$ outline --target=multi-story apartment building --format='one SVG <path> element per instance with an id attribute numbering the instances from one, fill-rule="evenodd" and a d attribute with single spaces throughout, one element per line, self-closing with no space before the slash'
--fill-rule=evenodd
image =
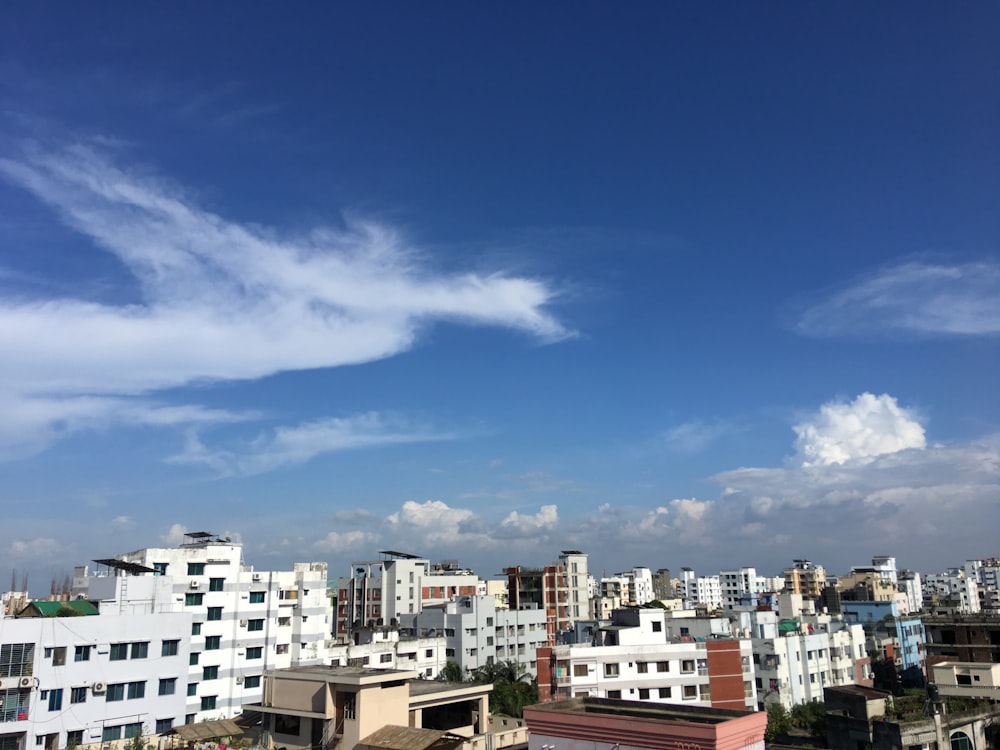
<path id="1" fill-rule="evenodd" d="M 770 703 L 779 703 L 789 710 L 797 704 L 823 700 L 823 689 L 828 686 L 854 684 L 871 685 L 870 661 L 866 648 L 865 634 L 862 626 L 825 615 L 806 615 L 796 618 L 782 618 L 773 610 L 737 613 L 740 630 L 752 633 L 752 650 L 761 707 Z"/>
<path id="2" fill-rule="evenodd" d="M 574 644 L 539 650 L 539 696 L 542 701 L 581 697 L 595 697 L 744 709 L 757 707 L 753 679 L 751 643 L 723 638 L 696 639 L 692 636 L 669 636 L 668 629 L 669 614 L 657 608 L 645 609 L 625 609 L 616 611 L 611 624 L 600 628 L 593 643 Z"/>
<path id="3" fill-rule="evenodd" d="M 922 580 L 919 572 L 906 570 L 898 571 L 898 584 L 901 592 L 906 595 L 908 606 L 908 611 L 911 613 L 921 612 L 923 605 Z"/>
<path id="4" fill-rule="evenodd" d="M 428 559 L 402 552 L 386 550 L 380 552 L 382 559 L 352 563 L 351 576 L 339 580 L 335 633 L 339 637 L 351 637 L 363 630 L 397 625 L 402 615 L 418 614 L 424 606 L 448 601 L 452 596 L 474 596 L 486 593 L 486 585 L 474 572 L 459 569 L 457 565 L 433 567 Z"/>
<path id="5" fill-rule="evenodd" d="M 671 599 L 675 597 L 673 581 L 670 574 L 670 570 L 665 568 L 660 568 L 652 575 L 653 595 L 654 600 L 662 600 Z"/>
<path id="6" fill-rule="evenodd" d="M 535 567 L 512 566 L 505 570 L 508 580 L 508 598 L 511 609 L 523 609 L 529 607 L 546 611 L 550 616 L 549 632 L 551 644 L 555 644 L 555 632 L 569 630 L 575 620 L 586 619 L 589 615 L 590 585 L 587 554 L 577 550 L 563 550 L 555 564 L 539 568 Z"/>
<path id="7" fill-rule="evenodd" d="M 826 583 L 826 573 L 824 568 L 807 560 L 793 560 L 793 566 L 784 571 L 785 582 L 784 591 L 802 595 L 804 599 L 814 600 L 819 598 Z"/>
<path id="8" fill-rule="evenodd" d="M 439 676 L 447 663 L 446 642 L 443 635 L 420 637 L 409 635 L 402 635 L 400 631 L 387 628 L 367 631 L 363 634 L 367 639 L 360 643 L 344 642 L 329 644 L 327 649 L 329 666 L 368 667 L 376 669 L 402 669 L 416 672 L 422 679 L 432 679 Z"/>
<path id="9" fill-rule="evenodd" d="M 849 621 L 861 624 L 865 628 L 867 652 L 871 655 L 880 655 L 879 663 L 884 673 L 875 675 L 876 685 L 890 690 L 896 687 L 913 688 L 923 687 L 925 682 L 924 663 L 924 644 L 927 639 L 922 621 L 918 618 L 908 617 L 901 609 L 898 601 L 875 602 L 871 601 L 848 602 L 842 604 L 842 615 Z"/>
<path id="10" fill-rule="evenodd" d="M 722 608 L 722 597 L 719 576 L 696 576 L 694 570 L 684 567 L 681 573 L 681 594 L 691 605 L 698 605 L 711 610 L 717 610 Z"/>
<path id="11" fill-rule="evenodd" d="M 926 633 L 925 647 L 927 665 L 948 661 L 979 663 L 1000 663 L 1000 617 L 981 613 L 968 615 L 949 614 L 924 616 L 922 620 Z"/>
<path id="12" fill-rule="evenodd" d="M 128 622 L 138 614 L 184 613 L 191 616 L 189 664 L 187 676 L 186 717 L 190 722 L 230 717 L 241 713 L 243 703 L 259 698 L 263 669 L 324 663 L 330 623 L 326 563 L 296 563 L 290 571 L 260 572 L 242 564 L 242 546 L 205 532 L 194 532 L 177 548 L 147 548 L 99 561 L 94 575 L 85 566 L 75 570 L 73 594 L 98 602 L 103 616 L 117 613 Z"/>
<path id="13" fill-rule="evenodd" d="M 188 705 L 189 643 L 192 614 L 178 611 L 118 616 L 117 612 L 87 616 L 62 616 L 65 603 L 41 602 L 36 609 L 38 616 L 0 619 L 0 749 L 23 750 L 35 747 L 51 750 L 75 746 L 120 747 L 120 741 L 161 734 L 190 719 Z"/>
<path id="14" fill-rule="evenodd" d="M 977 577 L 968 575 L 961 569 L 954 568 L 942 573 L 925 575 L 923 579 L 923 609 L 936 614 L 958 613 L 963 614 L 974 614 L 980 612 L 980 603 Z"/>
<path id="15" fill-rule="evenodd" d="M 743 567 L 736 570 L 722 571 L 719 575 L 720 591 L 723 609 L 732 610 L 739 606 L 747 597 L 758 593 L 756 568 L 750 567 Z"/>
<path id="16" fill-rule="evenodd" d="M 497 608 L 493 596 L 460 596 L 447 603 L 428 606 L 418 615 L 402 615 L 401 625 L 416 636 L 444 636 L 446 660 L 455 662 L 467 673 L 491 663 L 514 661 L 532 678 L 537 674 L 536 649 L 548 645 L 547 615 L 544 610 L 529 608 L 519 610 Z"/>
<path id="17" fill-rule="evenodd" d="M 605 577 L 600 580 L 600 596 L 604 598 L 619 598 L 627 606 L 641 606 L 654 600 L 653 577 L 649 568 L 637 567 L 629 571 L 621 572 L 609 577 Z"/>

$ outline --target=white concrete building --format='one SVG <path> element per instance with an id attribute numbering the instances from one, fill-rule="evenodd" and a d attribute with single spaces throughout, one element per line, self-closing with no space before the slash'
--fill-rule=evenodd
<path id="1" fill-rule="evenodd" d="M 534 609 L 513 610 L 496 608 L 494 597 L 484 596 L 459 597 L 447 603 L 425 607 L 420 614 L 402 616 L 400 624 L 418 637 L 444 636 L 446 645 L 445 656 L 447 660 L 454 661 L 465 671 L 471 672 L 489 663 L 513 661 L 522 666 L 527 674 L 535 677 L 537 672 L 536 649 L 547 645 L 546 614 L 544 610 Z"/>
<path id="2" fill-rule="evenodd" d="M 951 613 L 972 614 L 980 612 L 980 601 L 977 577 L 967 575 L 962 569 L 951 569 L 943 573 L 927 574 L 923 579 L 923 592 L 924 608 L 939 613 Z"/>
<path id="3" fill-rule="evenodd" d="M 636 567 L 629 571 L 621 572 L 609 577 L 602 578 L 600 582 L 600 597 L 608 599 L 619 598 L 623 606 L 641 606 L 654 600 L 653 585 L 653 578 L 651 570 L 645 567 Z"/>
<path id="4" fill-rule="evenodd" d="M 414 671 L 422 678 L 435 679 L 447 664 L 446 641 L 443 635 L 428 637 L 401 636 L 399 630 L 383 629 L 369 632 L 370 640 L 358 644 L 350 643 L 330 643 L 327 648 L 329 666 L 366 667 L 381 669 L 398 669 Z"/>
<path id="5" fill-rule="evenodd" d="M 870 660 L 866 648 L 863 625 L 847 623 L 829 615 L 809 615 L 793 619 L 780 619 L 777 613 L 768 611 L 736 613 L 735 617 L 741 631 L 751 631 L 756 686 L 762 706 L 771 703 L 780 703 L 789 711 L 794 705 L 823 700 L 824 687 L 856 684 L 871 686 Z"/>
<path id="6" fill-rule="evenodd" d="M 758 593 L 756 568 L 750 567 L 742 567 L 736 570 L 721 571 L 719 575 L 720 594 L 723 609 L 731 610 L 739 606 L 741 598 L 747 595 Z"/>
<path id="7" fill-rule="evenodd" d="M 898 584 L 902 592 L 906 595 L 908 606 L 908 612 L 913 613 L 919 612 L 923 607 L 922 579 L 919 572 L 904 570 L 898 573 Z"/>
<path id="8" fill-rule="evenodd" d="M 719 576 L 697 577 L 691 568 L 683 568 L 680 577 L 683 597 L 693 605 L 700 605 L 714 610 L 722 608 L 722 596 Z"/>
<path id="9" fill-rule="evenodd" d="M 160 734 L 186 721 L 188 710 L 189 639 L 193 615 L 179 611 L 119 616 L 111 613 L 91 616 L 10 618 L 0 620 L 0 749 L 27 750 L 34 747 L 55 750 L 72 745 L 119 748 L 119 741 Z"/>
<path id="10" fill-rule="evenodd" d="M 177 548 L 150 548 L 122 554 L 112 559 L 99 561 L 97 574 L 90 574 L 86 567 L 76 569 L 73 593 L 98 602 L 103 616 L 116 614 L 129 621 L 138 614 L 183 612 L 192 618 L 188 636 L 190 645 L 186 715 L 189 722 L 232 717 L 241 713 L 243 703 L 259 699 L 264 669 L 325 663 L 330 621 L 326 563 L 296 563 L 290 571 L 259 572 L 242 564 L 242 545 L 198 531 Z"/>
<path id="11" fill-rule="evenodd" d="M 618 610 L 611 625 L 601 627 L 597 634 L 597 645 L 583 644 L 555 646 L 551 651 L 555 664 L 552 672 L 547 664 L 539 672 L 540 697 L 558 700 L 577 697 L 593 697 L 746 709 L 755 710 L 757 702 L 753 679 L 751 642 L 722 639 L 695 640 L 668 636 L 667 613 L 657 608 Z"/>

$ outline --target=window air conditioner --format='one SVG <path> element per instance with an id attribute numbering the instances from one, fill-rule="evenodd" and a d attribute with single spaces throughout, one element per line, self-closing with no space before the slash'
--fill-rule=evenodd
<path id="1" fill-rule="evenodd" d="M 22 676 L 19 680 L 18 684 L 19 688 L 30 688 L 34 685 L 34 681 L 32 677 L 28 676 Z"/>
<path id="2" fill-rule="evenodd" d="M 189 588 L 195 589 L 199 588 L 200 584 L 201 583 L 197 580 L 191 580 L 189 584 Z"/>
<path id="3" fill-rule="evenodd" d="M 240 675 L 235 678 L 236 684 L 243 684 L 244 682 L 244 676 Z"/>
<path id="4" fill-rule="evenodd" d="M 106 693 L 106 682 L 94 682 L 92 685 L 92 692 L 96 694 Z"/>
<path id="5" fill-rule="evenodd" d="M 252 576 L 252 580 L 258 583 L 261 579 L 261 574 L 259 573 L 253 573 Z"/>
<path id="6" fill-rule="evenodd" d="M 2 679 L 0 679 L 0 690 L 4 690 L 8 688 L 8 681 L 6 681 Z"/>
<path id="7" fill-rule="evenodd" d="M 247 627 L 248 621 L 245 619 L 241 619 L 239 622 L 240 627 Z"/>

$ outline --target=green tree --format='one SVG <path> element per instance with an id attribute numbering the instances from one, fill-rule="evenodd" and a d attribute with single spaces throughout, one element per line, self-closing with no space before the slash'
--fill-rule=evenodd
<path id="1" fill-rule="evenodd" d="M 449 682 L 461 682 L 465 681 L 463 671 L 460 665 L 453 661 L 449 660 L 436 679 Z"/>
<path id="2" fill-rule="evenodd" d="M 776 738 L 782 735 L 787 735 L 792 726 L 792 721 L 789 714 L 782 704 L 778 703 L 772 703 L 766 705 L 766 711 L 768 720 L 765 732 L 765 737 L 769 742 L 773 742 Z"/>
<path id="3" fill-rule="evenodd" d="M 134 736 L 124 746 L 123 750 L 149 750 L 149 748 L 141 735 Z"/>
<path id="4" fill-rule="evenodd" d="M 791 713 L 791 719 L 793 724 L 807 731 L 812 735 L 818 737 L 825 736 L 826 729 L 825 724 L 825 704 L 822 702 L 811 702 L 795 706 Z"/>
<path id="5" fill-rule="evenodd" d="M 523 665 L 511 660 L 488 663 L 471 674 L 472 681 L 479 683 L 489 683 L 493 685 L 489 700 L 490 709 L 492 713 L 517 717 L 521 717 L 525 706 L 537 703 L 538 699 L 537 683 L 531 680 Z"/>

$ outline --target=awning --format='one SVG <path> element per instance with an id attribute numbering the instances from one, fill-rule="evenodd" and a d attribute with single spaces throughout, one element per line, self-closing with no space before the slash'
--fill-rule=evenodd
<path id="1" fill-rule="evenodd" d="M 243 734 L 245 730 L 232 719 L 224 719 L 176 726 L 164 734 L 177 736 L 184 740 L 207 740 Z"/>

